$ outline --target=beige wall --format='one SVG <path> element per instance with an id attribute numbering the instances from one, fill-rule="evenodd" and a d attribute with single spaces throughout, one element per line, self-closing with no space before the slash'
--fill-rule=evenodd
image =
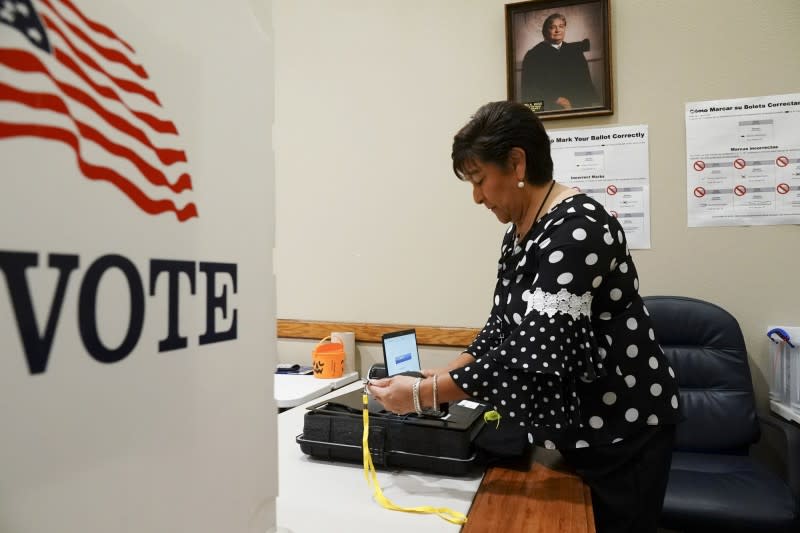
<path id="1" fill-rule="evenodd" d="M 400 323 L 478 327 L 489 309 L 502 226 L 484 209 L 472 204 L 469 187 L 453 178 L 449 158 L 452 136 L 480 104 L 506 97 L 504 1 L 494 0 L 274 0 L 274 21 L 276 40 L 276 227 L 277 314 L 281 318 Z M 611 10 L 615 112 L 611 117 L 547 121 L 547 129 L 649 124 L 652 222 L 652 250 L 634 252 L 644 294 L 681 294 L 709 300 L 729 310 L 742 325 L 753 362 L 754 383 L 762 403 L 766 396 L 766 325 L 773 323 L 800 325 L 800 291 L 797 287 L 800 233 L 797 226 L 687 228 L 684 104 L 693 101 L 800 92 L 800 3 L 796 0 L 613 0 Z M 305 344 L 281 342 L 278 349 L 300 357 L 308 351 Z M 372 347 L 363 349 L 371 359 L 377 357 Z"/>

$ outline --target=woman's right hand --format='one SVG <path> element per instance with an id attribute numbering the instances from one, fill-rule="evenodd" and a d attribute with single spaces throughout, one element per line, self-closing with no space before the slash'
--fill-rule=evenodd
<path id="1" fill-rule="evenodd" d="M 370 381 L 368 385 L 369 392 L 383 405 L 386 410 L 396 414 L 406 414 L 415 412 L 415 408 L 413 400 L 413 385 L 417 378 L 403 375 L 398 375 L 392 377 Z"/>

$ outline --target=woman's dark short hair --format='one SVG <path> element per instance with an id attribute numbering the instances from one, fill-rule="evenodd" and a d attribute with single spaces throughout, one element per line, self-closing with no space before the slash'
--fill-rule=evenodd
<path id="1" fill-rule="evenodd" d="M 558 19 L 562 21 L 566 27 L 567 22 L 565 16 L 559 13 L 553 13 L 544 20 L 542 27 L 542 34 L 546 40 L 548 36 L 547 31 L 554 20 Z"/>
<path id="2" fill-rule="evenodd" d="M 550 140 L 541 122 L 532 110 L 521 104 L 509 101 L 490 102 L 480 107 L 468 123 L 455 135 L 452 150 L 453 169 L 457 177 L 463 180 L 470 165 L 476 161 L 483 163 L 493 163 L 505 169 L 510 168 L 509 155 L 512 148 L 519 147 L 526 153 L 526 181 L 531 184 L 543 184 L 552 180 L 553 164 L 550 152 Z"/>

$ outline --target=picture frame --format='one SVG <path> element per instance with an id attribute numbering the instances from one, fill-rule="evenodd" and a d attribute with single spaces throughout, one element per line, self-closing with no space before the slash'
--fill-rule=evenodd
<path id="1" fill-rule="evenodd" d="M 508 100 L 524 103 L 535 112 L 542 120 L 613 114 L 613 99 L 611 71 L 610 16 L 610 0 L 530 0 L 505 5 L 507 72 Z"/>

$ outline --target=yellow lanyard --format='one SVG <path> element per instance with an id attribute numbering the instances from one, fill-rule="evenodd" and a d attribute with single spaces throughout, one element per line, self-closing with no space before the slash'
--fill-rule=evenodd
<path id="1" fill-rule="evenodd" d="M 467 517 L 463 514 L 448 508 L 437 508 L 428 506 L 410 507 L 404 507 L 398 506 L 385 497 L 378 482 L 376 470 L 373 463 L 368 444 L 369 428 L 368 399 L 367 393 L 362 395 L 363 409 L 363 428 L 362 446 L 363 454 L 364 472 L 368 485 L 373 486 L 375 499 L 383 507 L 390 510 L 413 513 L 428 514 L 434 514 L 447 521 L 461 526 L 467 522 Z"/>

